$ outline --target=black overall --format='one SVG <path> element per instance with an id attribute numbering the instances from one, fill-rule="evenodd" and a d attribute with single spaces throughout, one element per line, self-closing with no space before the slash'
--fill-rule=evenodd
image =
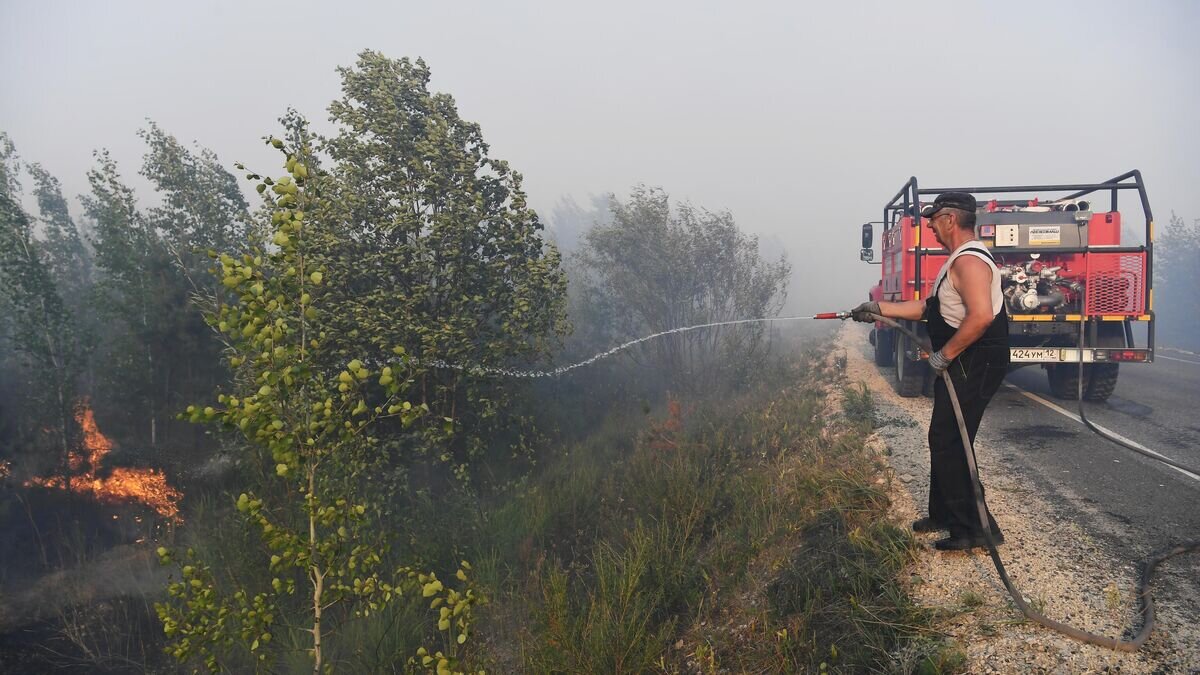
<path id="1" fill-rule="evenodd" d="M 934 404 L 928 437 L 931 455 L 931 472 L 928 513 L 931 520 L 949 529 L 951 537 L 982 537 L 983 533 L 971 485 L 971 480 L 960 432 L 945 382 L 939 376 L 934 383 Z M 1008 370 L 1009 360 L 1008 317 L 1003 305 L 983 335 L 952 361 L 946 372 L 952 378 L 972 445 L 987 405 L 1000 386 Z M 941 312 L 938 290 L 949 274 L 948 269 L 927 300 L 925 314 L 931 345 L 935 351 L 941 350 L 957 330 L 946 321 Z M 981 245 L 971 245 L 971 249 L 980 251 L 994 262 L 992 255 Z M 991 533 L 998 536 L 1000 531 L 989 511 Z"/>

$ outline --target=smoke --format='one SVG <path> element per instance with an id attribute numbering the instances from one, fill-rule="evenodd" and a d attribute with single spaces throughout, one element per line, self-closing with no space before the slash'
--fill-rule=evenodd
<path id="1" fill-rule="evenodd" d="M 1155 246 L 1155 313 L 1157 325 L 1157 343 L 1162 347 L 1200 351 L 1200 218 L 1189 221 L 1173 212 Z"/>

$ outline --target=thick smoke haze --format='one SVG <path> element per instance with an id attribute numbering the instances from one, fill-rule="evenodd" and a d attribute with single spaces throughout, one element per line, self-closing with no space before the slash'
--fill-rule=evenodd
<path id="1" fill-rule="evenodd" d="M 135 133 L 151 119 L 179 138 L 212 148 L 230 167 L 236 160 L 272 172 L 277 158 L 259 142 L 289 105 L 324 127 L 327 104 L 339 94 L 336 67 L 350 65 L 361 48 L 425 59 L 433 70 L 433 87 L 456 97 L 464 118 L 479 122 L 494 152 L 524 174 L 531 201 L 547 219 L 564 196 L 588 206 L 592 194 L 625 193 L 636 183 L 663 186 L 674 198 L 733 213 L 740 226 L 786 248 L 795 265 L 788 310 L 811 311 L 847 306 L 861 299 L 878 270 L 857 261 L 858 224 L 879 218 L 881 206 L 910 174 L 927 185 L 1093 181 L 1140 167 L 1161 223 L 1174 211 L 1190 219 L 1200 213 L 1200 43 L 1200 5 L 1193 3 L 852 3 L 848 5 L 785 3 L 453 3 L 7 2 L 0 8 L 0 121 L 25 160 L 40 162 L 62 181 L 67 196 L 84 192 L 93 149 L 108 147 L 145 198 L 151 195 L 136 174 L 145 147 Z"/>
<path id="2" fill-rule="evenodd" d="M 1200 462 L 1200 44 L 1200 0 L 1009 2 L 448 1 L 0 0 L 0 673 L 251 672 L 311 673 L 980 672 L 1200 671 L 1196 557 L 1171 560 L 1172 575 L 1155 581 L 1158 626 L 1130 606 L 1133 562 L 1200 531 L 1194 475 Z M 923 363 L 902 331 L 812 317 L 860 305 L 884 269 L 859 260 L 861 229 L 913 175 L 924 189 L 1101 182 L 1139 168 L 1158 224 L 1151 257 L 1139 198 L 1126 190 L 1115 218 L 1087 219 L 1088 254 L 1076 256 L 1084 217 L 1046 207 L 987 214 L 1009 321 L 1011 369 L 1003 371 L 992 328 L 966 352 L 942 346 Z M 1023 561 L 1018 597 L 1054 598 L 1051 615 L 1116 636 L 1130 622 L 1154 634 L 1141 652 L 1076 643 L 1021 618 L 978 557 L 939 550 L 979 549 L 986 539 L 993 558 Z M 997 521 L 989 536 L 945 503 L 986 486 Z M 979 426 L 979 470 L 963 468 L 958 425 Z M 968 415 L 950 422 L 951 374 Z M 1083 579 L 1080 593 L 1061 594 L 1064 575 Z M 949 597 L 979 621 L 941 610 Z M 954 352 L 953 371 L 930 367 Z"/>

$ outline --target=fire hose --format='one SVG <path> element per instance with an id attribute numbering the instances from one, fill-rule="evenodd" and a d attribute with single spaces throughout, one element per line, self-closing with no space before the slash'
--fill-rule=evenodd
<path id="1" fill-rule="evenodd" d="M 1143 625 L 1132 639 L 1126 640 L 1097 635 L 1051 619 L 1031 607 L 1010 578 L 997 549 L 997 545 L 989 523 L 987 508 L 979 478 L 972 444 L 952 379 L 946 373 L 942 374 L 959 428 L 971 480 L 971 486 L 990 557 L 1007 591 L 1021 612 L 1027 619 L 1082 642 L 1125 652 L 1136 652 L 1149 638 L 1155 623 L 1155 606 L 1149 590 L 1154 571 L 1165 560 L 1180 554 L 1200 549 L 1200 539 L 1188 541 L 1150 555 L 1143 560 L 1137 596 Z M 1080 418 L 1085 426 L 1096 434 L 1125 448 L 1178 469 L 1200 475 L 1200 469 L 1192 468 L 1156 454 L 1149 453 L 1116 437 L 1095 425 L 1087 418 L 1083 408 L 1083 358 L 1079 359 L 1078 397 Z M 890 318 L 872 314 L 875 319 L 902 332 L 928 353 L 933 352 L 927 340 Z M 844 319 L 849 317 L 849 311 L 814 315 L 814 319 Z M 1081 321 L 1081 345 L 1083 334 L 1083 325 Z"/>

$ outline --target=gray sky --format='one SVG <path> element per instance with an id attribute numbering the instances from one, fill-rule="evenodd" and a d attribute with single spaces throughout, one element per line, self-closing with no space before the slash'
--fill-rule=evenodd
<path id="1" fill-rule="evenodd" d="M 9 133 L 25 161 L 41 161 L 73 196 L 85 190 L 92 149 L 108 147 L 133 180 L 144 148 L 134 132 L 150 117 L 183 141 L 200 141 L 226 160 L 270 170 L 277 157 L 258 142 L 289 104 L 323 124 L 327 104 L 339 94 L 335 65 L 351 65 L 358 50 L 371 47 L 392 57 L 423 56 L 433 69 L 435 89 L 454 94 L 464 118 L 480 122 L 494 153 L 523 173 L 532 204 L 546 216 L 563 195 L 627 191 L 635 182 L 664 186 L 673 196 L 715 209 L 730 209 L 744 229 L 783 241 L 796 268 L 791 307 L 810 312 L 857 303 L 879 270 L 857 262 L 858 224 L 879 217 L 882 204 L 914 173 L 926 185 L 1098 181 L 1136 167 L 1143 170 L 1159 224 L 1174 210 L 1189 219 L 1200 217 L 1200 2 L 857 2 L 853 3 L 565 2 L 79 2 L 0 0 L 0 128 Z"/>

